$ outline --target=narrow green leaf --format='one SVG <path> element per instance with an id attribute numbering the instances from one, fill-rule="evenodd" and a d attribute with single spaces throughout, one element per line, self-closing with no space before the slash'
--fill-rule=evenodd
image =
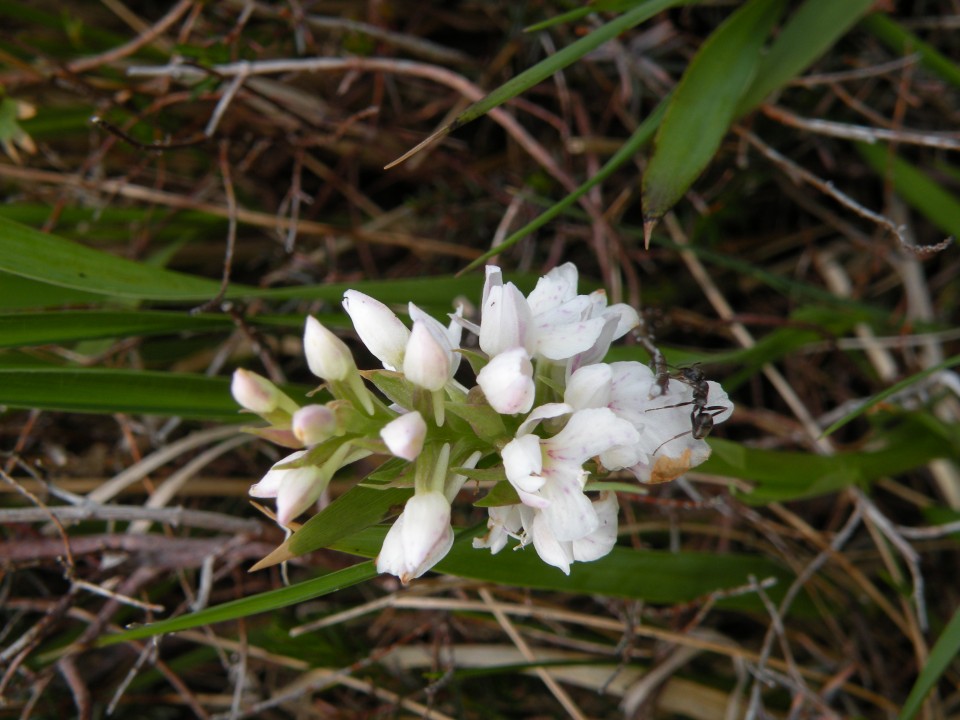
<path id="1" fill-rule="evenodd" d="M 926 662 L 922 668 L 914 685 L 898 716 L 898 720 L 911 720 L 921 708 L 923 702 L 939 679 L 960 655 L 960 609 L 957 609 L 946 627 L 931 650 Z"/>
<path id="2" fill-rule="evenodd" d="M 714 156 L 735 115 L 738 104 L 758 70 L 761 48 L 771 28 L 783 10 L 785 0 L 750 0 L 715 30 L 695 55 L 676 88 L 656 137 L 654 151 L 643 179 L 642 200 L 647 241 L 654 225 L 682 196 Z"/>
<path id="3" fill-rule="evenodd" d="M 829 435 L 893 395 L 935 373 L 960 365 L 960 355 L 956 355 L 938 364 L 913 375 L 895 384 L 872 397 L 855 410 L 835 422 L 823 431 L 823 438 Z"/>
<path id="4" fill-rule="evenodd" d="M 616 546 L 609 555 L 595 562 L 573 564 L 569 578 L 556 568 L 545 564 L 531 546 L 517 551 L 506 550 L 496 555 L 472 547 L 472 539 L 483 532 L 485 527 L 459 533 L 451 551 L 436 567 L 436 571 L 460 577 L 524 588 L 623 597 L 659 603 L 687 602 L 720 589 L 747 585 L 750 574 L 759 579 L 770 577 L 783 581 L 789 577 L 785 570 L 767 559 L 753 555 L 684 552 L 646 551 Z M 386 531 L 385 527 L 372 527 L 333 545 L 333 549 L 373 558 L 379 551 Z M 787 583 L 781 582 L 771 595 L 781 595 Z M 744 604 L 756 604 L 755 599 Z"/>
<path id="5" fill-rule="evenodd" d="M 214 606 L 194 613 L 164 620 L 110 635 L 101 635 L 95 645 L 102 647 L 161 634 L 180 631 L 200 626 L 242 618 L 308 601 L 372 579 L 378 574 L 372 562 L 367 561 L 305 582 Z"/>
<path id="6" fill-rule="evenodd" d="M 956 237 L 960 236 L 960 200 L 945 189 L 921 170 L 899 157 L 889 153 L 889 147 L 882 144 L 870 145 L 862 143 L 855 143 L 856 148 L 862 157 L 867 161 L 877 174 L 891 179 L 898 194 L 909 204 L 924 215 L 927 219 L 949 235 Z"/>
<path id="7" fill-rule="evenodd" d="M 110 413 L 123 412 L 238 422 L 251 419 L 249 415 L 240 415 L 238 407 L 230 395 L 229 378 L 165 372 L 100 369 L 46 368 L 1 368 L 0 373 L 0 405 L 10 408 L 29 408 L 86 413 Z"/>
<path id="8" fill-rule="evenodd" d="M 761 60 L 757 74 L 738 106 L 736 116 L 747 113 L 758 105 L 770 94 L 785 85 L 821 56 L 860 19 L 871 9 L 876 0 L 807 0 L 791 17 L 778 34 L 770 49 Z"/>
<path id="9" fill-rule="evenodd" d="M 643 0 L 595 0 L 582 7 L 571 10 L 556 16 L 524 28 L 524 32 L 530 33 L 544 30 L 563 23 L 574 22 L 588 15 L 599 12 L 623 12 L 639 4 Z M 688 0 L 688 5 L 698 0 Z"/>
<path id="10" fill-rule="evenodd" d="M 517 75 L 480 100 L 469 106 L 452 121 L 412 149 L 385 167 L 390 168 L 402 162 L 429 144 L 483 115 L 570 65 L 598 47 L 667 8 L 692 2 L 689 0 L 646 0 L 628 12 L 611 21 Z"/>
<path id="11" fill-rule="evenodd" d="M 120 258 L 20 224 L 0 216 L 0 270 L 16 275 L 59 286 L 96 294 L 118 297 L 176 301 L 201 301 L 215 296 L 219 290 L 218 282 L 158 268 Z M 234 296 L 241 294 L 244 288 L 235 285 L 229 293 Z"/>
<path id="12" fill-rule="evenodd" d="M 646 144 L 656 131 L 664 115 L 669 96 L 660 102 L 657 106 L 599 171 L 574 191 L 526 225 L 513 233 L 501 243 L 470 263 L 462 270 L 461 274 L 480 266 L 492 257 L 511 247 L 530 234 L 534 232 L 562 213 L 594 187 L 608 178 L 624 164 L 633 158 L 640 149 Z"/>
<path id="13" fill-rule="evenodd" d="M 0 314 L 0 347 L 27 346 L 70 342 L 80 340 L 195 331 L 228 330 L 234 327 L 233 321 L 226 315 L 191 315 L 185 312 L 143 311 L 56 311 Z"/>
<path id="14" fill-rule="evenodd" d="M 901 25 L 886 15 L 879 13 L 867 17 L 861 25 L 889 47 L 901 54 L 916 53 L 920 55 L 922 65 L 948 82 L 956 86 L 960 86 L 960 67 L 932 46 L 924 42 L 909 32 Z"/>
<path id="15" fill-rule="evenodd" d="M 295 557 L 318 549 L 328 547 L 339 541 L 383 520 L 395 509 L 399 509 L 413 494 L 413 488 L 386 487 L 382 489 L 369 486 L 370 482 L 368 477 L 366 484 L 353 487 L 301 526 L 284 544 Z M 410 465 L 404 463 L 397 468 L 402 469 Z"/>
<path id="16" fill-rule="evenodd" d="M 699 468 L 705 473 L 745 480 L 755 485 L 751 492 L 736 492 L 739 497 L 751 504 L 788 501 L 824 495 L 855 485 L 865 485 L 883 476 L 894 475 L 925 465 L 933 459 L 956 456 L 958 450 L 950 439 L 935 431 L 925 420 L 928 416 L 921 414 L 898 417 L 899 425 L 879 435 L 873 443 L 882 445 L 881 449 L 870 452 L 841 453 L 831 456 L 822 456 L 796 452 L 784 452 L 755 449 L 718 439 L 711 439 L 712 456 Z"/>
<path id="17" fill-rule="evenodd" d="M 69 305 L 90 305 L 103 302 L 103 295 L 53 285 L 0 271 L 0 309 L 7 310 L 64 306 Z"/>

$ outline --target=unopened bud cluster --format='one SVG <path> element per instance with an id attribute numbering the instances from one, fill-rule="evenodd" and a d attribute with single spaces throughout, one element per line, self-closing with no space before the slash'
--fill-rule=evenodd
<path id="1" fill-rule="evenodd" d="M 305 324 L 304 349 L 309 369 L 322 380 L 334 399 L 326 404 L 300 406 L 267 379 L 246 370 L 236 370 L 231 391 L 239 404 L 269 423 L 253 432 L 296 451 L 276 464 L 249 492 L 256 498 L 276 498 L 278 523 L 285 526 L 310 508 L 340 468 L 372 454 L 392 455 L 411 464 L 405 477 L 415 492 L 389 531 L 377 560 L 378 571 L 395 574 L 405 583 L 423 574 L 443 558 L 452 546 L 451 505 L 473 468 L 482 467 L 484 477 L 499 476 L 498 504 L 488 507 L 488 533 L 474 540 L 474 547 L 499 552 L 513 537 L 520 547 L 531 544 L 543 560 L 569 574 L 571 563 L 595 560 L 609 553 L 616 541 L 618 505 L 615 493 L 588 494 L 585 489 L 591 476 L 624 469 L 645 484 L 672 480 L 709 457 L 709 447 L 690 422 L 709 396 L 709 425 L 724 421 L 733 410 L 726 394 L 718 384 L 704 381 L 701 387 L 657 375 L 641 362 L 602 363 L 612 342 L 639 325 L 637 311 L 623 304 L 609 306 L 603 291 L 578 296 L 576 267 L 568 263 L 549 272 L 526 297 L 493 266 L 487 267 L 479 325 L 455 312 L 446 326 L 410 302 L 410 328 L 384 304 L 360 292 L 348 290 L 342 302 L 360 338 L 385 369 L 360 373 L 346 344 L 311 316 Z M 470 389 L 454 378 L 463 357 L 469 359 L 477 384 Z M 463 329 L 478 336 L 480 352 L 460 348 Z"/>

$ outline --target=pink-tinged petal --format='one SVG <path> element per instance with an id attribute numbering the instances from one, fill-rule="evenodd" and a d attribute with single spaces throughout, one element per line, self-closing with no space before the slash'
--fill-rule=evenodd
<path id="1" fill-rule="evenodd" d="M 546 519 L 554 536 L 558 541 L 567 542 L 580 539 L 595 531 L 599 525 L 599 520 L 595 509 L 589 498 L 584 494 L 578 472 L 574 469 L 551 472 L 549 480 L 540 491 L 540 495 L 548 501 L 549 505 L 541 511 Z"/>
<path id="2" fill-rule="evenodd" d="M 528 492 L 515 488 L 522 505 L 528 508 L 536 510 L 542 510 L 549 506 L 550 502 L 541 495 L 536 492 Z"/>
<path id="3" fill-rule="evenodd" d="M 392 454 L 409 461 L 413 461 L 421 453 L 427 429 L 426 424 L 419 412 L 413 411 L 395 418 L 381 429 L 379 434 Z"/>
<path id="4" fill-rule="evenodd" d="M 572 263 L 566 263 L 555 268 L 539 279 L 537 285 L 527 298 L 532 311 L 536 316 L 564 304 L 577 296 L 578 273 L 576 266 Z"/>
<path id="5" fill-rule="evenodd" d="M 607 555 L 612 550 L 616 543 L 618 531 L 618 501 L 615 493 L 605 491 L 593 504 L 599 520 L 599 525 L 592 533 L 578 540 L 572 542 L 573 557 L 576 561 L 587 562 L 594 561 Z"/>
<path id="6" fill-rule="evenodd" d="M 285 465 L 301 459 L 307 452 L 302 450 L 293 453 L 275 463 L 259 482 L 250 487 L 249 493 L 252 497 L 263 498 L 276 498 L 282 482 L 289 469 L 280 469 Z"/>
<path id="7" fill-rule="evenodd" d="M 567 542 L 561 542 L 555 537 L 547 519 L 539 512 L 533 521 L 531 531 L 534 547 L 541 559 L 548 564 L 557 567 L 567 575 L 570 575 L 570 564 L 574 561 L 571 544 Z"/>
<path id="8" fill-rule="evenodd" d="M 507 444 L 501 451 L 506 476 L 512 485 L 519 491 L 534 493 L 542 487 L 545 481 L 541 475 L 543 459 L 540 444 L 540 438 L 531 434 L 516 438 Z"/>
<path id="9" fill-rule="evenodd" d="M 562 430 L 547 442 L 547 454 L 554 462 L 579 466 L 587 459 L 613 447 L 639 442 L 640 437 L 635 428 L 628 422 L 619 418 L 609 408 L 590 408 L 575 412 Z"/>
<path id="10" fill-rule="evenodd" d="M 255 373 L 241 368 L 234 372 L 231 382 L 231 393 L 238 404 L 245 409 L 258 414 L 268 414 L 280 409 L 293 413 L 297 408 L 296 403 L 286 395 L 269 380 Z"/>
<path id="11" fill-rule="evenodd" d="M 340 381 L 346 379 L 356 368 L 352 355 L 347 345 L 312 316 L 308 316 L 305 323 L 304 342 L 304 351 L 309 368 L 314 375 L 322 379 L 333 381 Z"/>
<path id="12" fill-rule="evenodd" d="M 313 445 L 327 440 L 337 432 L 337 421 L 334 412 L 325 405 L 310 405 L 300 408 L 292 417 L 292 432 L 299 441 L 305 445 Z"/>
<path id="13" fill-rule="evenodd" d="M 535 396 L 535 384 L 533 378 L 533 366 L 525 348 L 517 347 L 494 356 L 490 361 L 477 375 L 477 381 L 491 407 L 499 413 L 506 414 L 528 413 L 532 407 Z"/>
<path id="14" fill-rule="evenodd" d="M 390 309 L 382 303 L 358 291 L 349 290 L 344 293 L 343 306 L 350 317 L 360 338 L 374 356 L 378 358 L 388 370 L 397 370 L 402 366 L 404 353 L 410 332 Z"/>

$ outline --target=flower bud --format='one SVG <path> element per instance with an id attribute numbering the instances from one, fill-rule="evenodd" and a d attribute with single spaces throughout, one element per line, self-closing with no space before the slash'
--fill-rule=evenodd
<path id="1" fill-rule="evenodd" d="M 422 450 L 427 429 L 426 424 L 419 412 L 413 411 L 402 415 L 391 421 L 380 430 L 380 436 L 392 454 L 409 461 L 415 460 Z"/>
<path id="2" fill-rule="evenodd" d="M 493 357 L 487 365 L 478 373 L 477 381 L 489 403 L 497 412 L 505 414 L 527 413 L 532 408 L 535 396 L 535 384 L 533 380 L 533 367 L 528 354 L 522 347 L 515 347 Z"/>
<path id="3" fill-rule="evenodd" d="M 451 507 L 442 492 L 433 491 L 415 494 L 407 503 L 403 511 L 388 532 L 376 561 L 377 572 L 394 574 L 405 584 L 425 573 L 444 557 L 452 546 L 454 538 L 450 523 Z"/>
<path id="4" fill-rule="evenodd" d="M 250 488 L 249 493 L 252 497 L 265 498 L 276 498 L 277 510 L 276 514 L 277 522 L 285 527 L 317 500 L 326 487 L 328 479 L 320 468 L 314 465 L 287 468 L 283 467 L 304 457 L 307 451 L 299 451 L 288 456 L 274 465 L 261 481 Z"/>
<path id="5" fill-rule="evenodd" d="M 300 408 L 292 417 L 292 431 L 295 437 L 304 445 L 313 445 L 325 441 L 334 435 L 337 430 L 337 422 L 335 414 L 326 405 L 310 405 Z"/>
<path id="6" fill-rule="evenodd" d="M 352 355 L 346 344 L 314 318 L 307 316 L 304 335 L 304 351 L 309 368 L 313 374 L 322 379 L 332 381 L 341 381 L 347 378 L 356 368 Z"/>
<path id="7" fill-rule="evenodd" d="M 433 391 L 440 391 L 449 379 L 452 362 L 452 353 L 448 347 L 444 347 L 430 331 L 425 322 L 415 321 L 407 345 L 403 360 L 403 373 L 408 380 L 418 386 Z"/>
<path id="8" fill-rule="evenodd" d="M 361 340 L 375 357 L 379 359 L 388 370 L 397 370 L 402 366 L 404 353 L 410 332 L 393 312 L 384 304 L 358 291 L 348 290 L 344 293 L 343 306 L 350 317 Z"/>
<path id="9" fill-rule="evenodd" d="M 231 383 L 231 392 L 235 400 L 245 409 L 261 415 L 272 413 L 280 408 L 292 412 L 297 408 L 296 404 L 269 380 L 255 373 L 241 368 L 234 372 Z"/>

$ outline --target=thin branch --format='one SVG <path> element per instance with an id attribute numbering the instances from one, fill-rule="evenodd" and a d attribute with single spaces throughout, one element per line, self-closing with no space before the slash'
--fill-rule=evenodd
<path id="1" fill-rule="evenodd" d="M 230 533 L 246 533 L 257 535 L 262 531 L 262 525 L 258 521 L 210 511 L 192 510 L 181 507 L 148 507 L 124 505 L 97 505 L 93 503 L 85 503 L 80 506 L 57 506 L 53 507 L 7 508 L 0 509 L 0 525 L 39 522 L 50 520 L 61 522 L 106 521 L 118 522 L 141 520 L 166 524 L 175 527 L 191 527 Z"/>

